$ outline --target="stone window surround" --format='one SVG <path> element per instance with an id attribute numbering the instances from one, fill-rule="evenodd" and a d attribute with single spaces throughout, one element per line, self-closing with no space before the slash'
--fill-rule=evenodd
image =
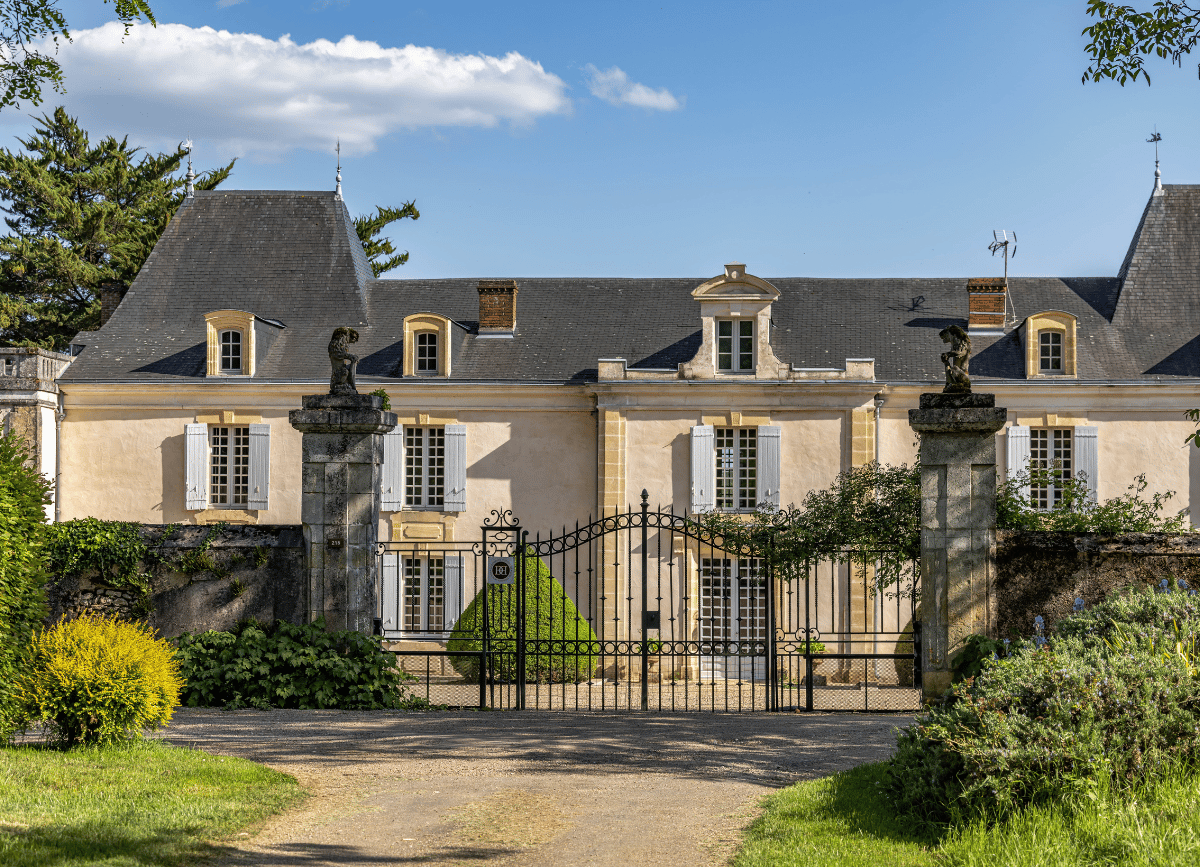
<path id="1" fill-rule="evenodd" d="M 1077 378 L 1077 361 L 1076 316 L 1066 312 L 1050 310 L 1030 315 L 1019 327 L 1025 351 L 1026 379 L 1067 378 Z M 1040 340 L 1042 332 L 1059 332 L 1062 336 L 1062 370 L 1058 372 L 1043 372 L 1040 367 Z"/>
<path id="2" fill-rule="evenodd" d="M 252 377 L 255 371 L 255 361 L 254 314 L 245 311 L 228 309 L 213 311 L 205 315 L 207 338 L 207 354 L 206 377 Z M 238 372 L 222 372 L 221 367 L 221 352 L 220 335 L 222 331 L 239 331 L 242 336 L 242 369 Z"/>
<path id="3" fill-rule="evenodd" d="M 454 541 L 454 528 L 460 513 L 430 509 L 402 508 L 398 511 L 393 511 L 385 507 L 382 511 L 383 515 L 389 516 L 390 528 L 390 540 L 398 542 L 402 541 L 420 546 Z M 459 423 L 457 415 L 434 415 L 427 412 L 414 413 L 410 410 L 393 407 L 398 419 L 397 431 L 414 426 L 427 427 L 431 426 L 442 427 Z"/>
<path id="4" fill-rule="evenodd" d="M 260 510 L 237 507 L 207 505 L 204 509 L 190 513 L 197 524 L 229 523 L 246 524 L 258 524 Z M 247 427 L 251 424 L 262 424 L 262 414 L 252 410 L 226 410 L 218 413 L 195 414 L 194 419 L 195 423 L 211 426 L 228 426 Z M 206 473 L 210 465 L 210 458 L 206 463 Z"/>
<path id="5" fill-rule="evenodd" d="M 408 377 L 412 376 L 446 378 L 451 374 L 450 341 L 451 320 L 444 316 L 428 312 L 412 314 L 404 318 L 402 339 L 403 343 L 402 376 Z M 434 332 L 437 336 L 437 370 L 433 372 L 416 370 L 416 335 L 422 332 Z"/>

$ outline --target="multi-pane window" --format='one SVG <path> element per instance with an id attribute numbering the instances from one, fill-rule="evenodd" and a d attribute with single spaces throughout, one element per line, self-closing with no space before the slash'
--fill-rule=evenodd
<path id="1" fill-rule="evenodd" d="M 730 510 L 752 510 L 758 505 L 758 457 L 757 428 L 716 428 L 714 432 L 715 450 L 715 508 Z"/>
<path id="2" fill-rule="evenodd" d="M 438 370 L 438 353 L 437 340 L 438 336 L 436 332 L 421 332 L 416 335 L 415 369 L 417 373 L 436 374 Z"/>
<path id="3" fill-rule="evenodd" d="M 702 558 L 700 565 L 700 631 L 701 679 L 722 678 L 756 680 L 765 679 L 766 640 L 768 635 L 767 610 L 767 585 L 763 561 L 758 558 Z"/>
<path id="4" fill-rule="evenodd" d="M 752 320 L 745 319 L 731 320 L 724 319 L 716 321 L 717 331 L 717 369 L 721 372 L 754 372 L 754 324 Z"/>
<path id="5" fill-rule="evenodd" d="M 248 501 L 249 481 L 250 434 L 248 427 L 212 426 L 209 430 L 210 462 L 210 488 L 209 505 L 215 507 L 245 507 Z"/>
<path id="6" fill-rule="evenodd" d="M 1039 368 L 1041 373 L 1059 374 L 1063 373 L 1063 348 L 1062 344 L 1063 334 L 1057 331 L 1042 331 L 1039 336 L 1040 361 Z"/>
<path id="7" fill-rule="evenodd" d="M 402 612 L 402 630 L 409 632 L 447 632 L 446 615 L 446 578 L 443 557 L 430 557 L 402 558 L 403 579 Z"/>
<path id="8" fill-rule="evenodd" d="M 444 427 L 407 427 L 405 431 L 405 506 L 411 508 L 441 508 L 444 502 L 445 480 L 445 438 Z"/>
<path id="9" fill-rule="evenodd" d="M 242 333 L 238 330 L 224 330 L 219 333 L 220 369 L 222 373 L 240 373 L 242 369 Z"/>
<path id="10" fill-rule="evenodd" d="M 1035 475 L 1030 486 L 1031 502 L 1036 510 L 1047 511 L 1055 507 L 1062 499 L 1061 482 L 1073 478 L 1073 429 L 1038 429 L 1030 429 L 1030 471 Z M 1047 473 L 1038 477 L 1038 470 Z"/>

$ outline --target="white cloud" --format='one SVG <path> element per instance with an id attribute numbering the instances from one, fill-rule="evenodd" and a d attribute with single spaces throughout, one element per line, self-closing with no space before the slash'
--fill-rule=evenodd
<path id="1" fill-rule="evenodd" d="M 607 70 L 600 70 L 591 63 L 584 67 L 590 91 L 593 95 L 613 105 L 630 105 L 643 108 L 670 111 L 681 109 L 683 102 L 664 88 L 655 90 L 643 84 L 629 81 L 628 75 L 618 67 L 614 66 Z"/>
<path id="2" fill-rule="evenodd" d="M 273 157 L 297 148 L 326 151 L 340 135 L 344 153 L 359 154 L 375 150 L 381 137 L 398 130 L 452 126 L 526 126 L 546 115 L 571 111 L 564 81 L 515 51 L 504 56 L 458 55 L 427 47 L 386 48 L 348 35 L 335 43 L 322 39 L 301 46 L 285 35 L 278 39 L 175 24 L 135 25 L 126 37 L 120 23 L 113 22 L 92 30 L 80 30 L 59 50 L 68 92 L 65 98 L 47 92 L 48 106 L 61 99 L 87 129 L 119 131 L 149 145 L 173 144 L 190 134 L 229 153 Z"/>
<path id="3" fill-rule="evenodd" d="M 224 8 L 235 5 L 245 2 L 245 0 L 217 0 L 217 4 L 216 4 L 218 8 Z"/>

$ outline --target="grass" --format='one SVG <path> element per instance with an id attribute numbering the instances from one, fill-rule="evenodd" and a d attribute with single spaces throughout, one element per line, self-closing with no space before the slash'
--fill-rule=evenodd
<path id="1" fill-rule="evenodd" d="M 896 817 L 874 784 L 882 779 L 883 764 L 871 764 L 819 780 L 797 784 L 766 799 L 763 815 L 749 827 L 744 845 L 732 862 L 733 867 L 873 867 L 884 864 L 900 867 L 1017 867 L 1159 867 L 1200 864 L 1200 773 L 1175 771 L 1130 796 L 1115 797 L 1103 790 L 1094 791 L 1073 809 L 1062 806 L 1031 808 L 998 824 L 976 823 L 948 831 L 940 840 L 924 836 Z"/>
<path id="2" fill-rule="evenodd" d="M 35 746 L 0 748 L 0 863 L 10 867 L 73 867 L 92 864 L 113 867 L 190 864 L 221 851 L 213 842 L 232 837 L 240 830 L 301 801 L 306 795 L 294 778 L 248 761 L 212 755 L 151 740 L 110 748 L 80 748 L 63 752 Z"/>

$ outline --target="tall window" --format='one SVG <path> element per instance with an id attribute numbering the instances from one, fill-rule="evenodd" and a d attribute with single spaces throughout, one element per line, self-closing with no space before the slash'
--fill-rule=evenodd
<path id="1" fill-rule="evenodd" d="M 220 353 L 220 369 L 222 373 L 242 373 L 242 333 L 237 330 L 224 330 L 219 333 Z"/>
<path id="2" fill-rule="evenodd" d="M 1035 509 L 1047 512 L 1060 502 L 1062 497 L 1061 482 L 1073 478 L 1073 429 L 1030 429 L 1030 469 L 1032 474 L 1040 469 L 1049 473 L 1049 478 L 1034 479 L 1030 489 L 1031 501 Z"/>
<path id="3" fill-rule="evenodd" d="M 405 506 L 411 508 L 442 508 L 444 501 L 445 477 L 445 438 L 444 427 L 411 427 L 405 429 Z"/>
<path id="4" fill-rule="evenodd" d="M 402 626 L 403 631 L 416 632 L 420 631 L 437 632 L 447 631 L 445 613 L 446 593 L 444 559 L 440 557 L 402 558 L 403 573 Z"/>
<path id="5" fill-rule="evenodd" d="M 757 428 L 716 428 L 714 432 L 716 469 L 715 474 L 715 508 L 729 510 L 753 510 L 757 505 L 758 459 Z"/>
<path id="6" fill-rule="evenodd" d="M 739 319 L 737 320 L 717 320 L 717 369 L 721 372 L 754 372 L 754 324 L 752 320 Z"/>
<path id="7" fill-rule="evenodd" d="M 1039 337 L 1040 359 L 1039 369 L 1041 373 L 1058 374 L 1063 373 L 1063 348 L 1062 344 L 1063 334 L 1057 331 L 1041 331 Z"/>
<path id="8" fill-rule="evenodd" d="M 416 338 L 415 369 L 417 373 L 436 374 L 438 370 L 438 359 L 437 332 L 418 332 Z"/>
<path id="9" fill-rule="evenodd" d="M 213 507 L 244 507 L 248 504 L 249 476 L 250 436 L 249 427 L 234 427 L 214 426 L 209 428 L 210 462 L 210 488 L 209 505 Z"/>

